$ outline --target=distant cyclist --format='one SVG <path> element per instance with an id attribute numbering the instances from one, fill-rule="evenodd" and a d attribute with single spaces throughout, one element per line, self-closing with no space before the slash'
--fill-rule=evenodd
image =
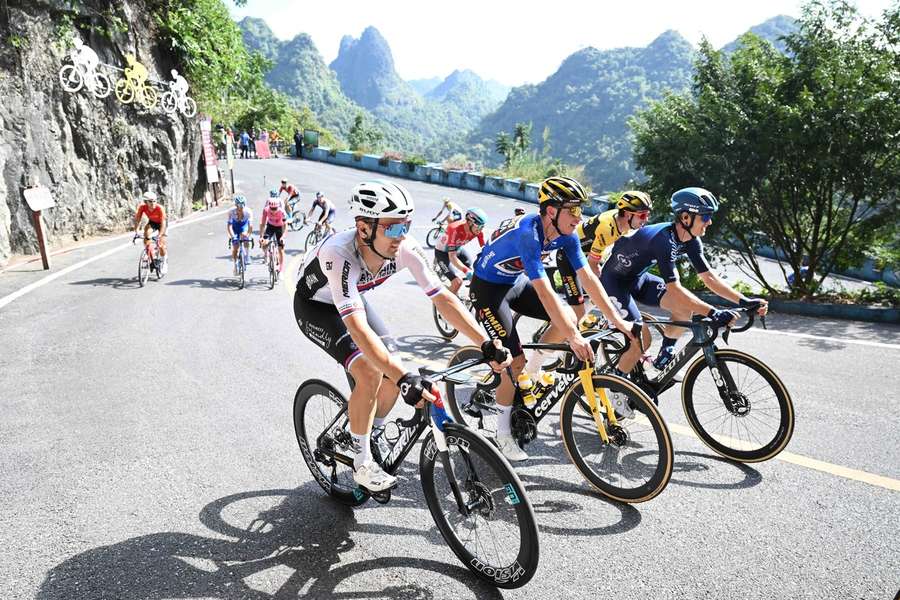
<path id="1" fill-rule="evenodd" d="M 670 312 L 674 320 L 690 320 L 692 314 L 708 316 L 721 326 L 731 323 L 738 315 L 733 311 L 717 309 L 699 298 L 680 284 L 676 263 L 679 257 L 686 256 L 708 289 L 719 296 L 745 307 L 750 301 L 731 287 L 711 271 L 704 255 L 701 239 L 712 222 L 712 216 L 718 209 L 718 201 L 712 193 L 702 188 L 692 187 L 676 191 L 670 199 L 674 218 L 673 222 L 650 225 L 642 228 L 632 235 L 620 238 L 614 245 L 609 259 L 602 269 L 601 280 L 604 288 L 622 316 L 641 323 L 641 317 L 636 301 L 649 306 L 658 306 Z M 683 329 L 669 326 L 663 337 L 661 350 L 653 364 L 658 369 L 663 369 L 674 357 L 675 344 Z M 620 358 L 619 369 L 626 373 L 631 371 L 642 353 L 639 345 L 635 344 Z M 767 314 L 766 300 L 753 300 L 761 303 L 759 314 Z M 662 277 L 646 272 L 655 263 Z"/>
<path id="2" fill-rule="evenodd" d="M 463 213 L 460 207 L 455 203 L 451 201 L 449 197 L 442 197 L 442 206 L 436 215 L 432 219 L 433 222 L 440 224 L 448 224 L 452 222 L 458 221 L 463 218 Z M 446 210 L 446 216 L 444 213 Z"/>
<path id="3" fill-rule="evenodd" d="M 266 206 L 263 210 L 259 229 L 260 233 L 260 245 L 263 250 L 274 236 L 278 247 L 279 261 L 279 272 L 283 271 L 284 263 L 284 243 L 283 236 L 285 232 L 287 220 L 287 215 L 283 207 L 282 203 L 277 197 L 277 192 L 275 197 L 269 199 Z"/>
<path id="4" fill-rule="evenodd" d="M 617 202 L 617 207 L 594 216 L 580 224 L 576 230 L 592 271 L 599 277 L 601 260 L 605 260 L 608 250 L 618 238 L 640 228 L 648 221 L 653 202 L 646 193 L 639 191 L 624 191 Z M 577 280 L 575 272 L 564 253 L 557 253 L 557 265 L 567 301 L 579 319 L 585 315 L 584 293 Z"/>
<path id="5" fill-rule="evenodd" d="M 410 192 L 398 185 L 380 180 L 358 184 L 351 195 L 349 212 L 355 219 L 355 227 L 325 239 L 307 253 L 294 298 L 294 315 L 302 333 L 346 369 L 355 381 L 349 400 L 349 426 L 354 448 L 353 477 L 358 484 L 372 491 L 386 490 L 396 484 L 396 478 L 386 473 L 373 458 L 370 437 L 373 425 L 382 427 L 399 394 L 410 406 L 433 400 L 431 386 L 423 377 L 407 369 L 400 360 L 398 348 L 378 313 L 363 297 L 365 292 L 383 283 L 397 272 L 408 269 L 418 285 L 448 322 L 481 347 L 483 354 L 497 372 L 509 364 L 508 354 L 486 336 L 458 298 L 440 284 L 418 243 L 409 234 L 414 204 Z"/>
<path id="6" fill-rule="evenodd" d="M 324 227 L 325 236 L 335 231 L 333 224 L 336 214 L 336 209 L 333 203 L 329 200 L 320 192 L 316 192 L 315 198 L 313 201 L 312 206 L 307 215 L 307 218 L 311 217 L 316 208 L 321 208 L 322 213 L 315 223 Z"/>
<path id="7" fill-rule="evenodd" d="M 285 210 L 290 220 L 292 216 L 293 208 L 300 198 L 300 192 L 291 183 L 290 185 L 286 179 L 281 179 L 278 194 L 284 192 L 287 196 L 285 203 Z"/>
<path id="8" fill-rule="evenodd" d="M 470 279 L 472 275 L 472 258 L 464 246 L 473 239 L 477 238 L 481 247 L 485 244 L 483 230 L 487 221 L 487 214 L 481 209 L 476 207 L 467 209 L 465 219 L 451 223 L 437 241 L 434 249 L 435 263 L 439 272 L 450 281 L 450 289 L 456 295 L 463 282 L 463 278 Z"/>
<path id="9" fill-rule="evenodd" d="M 145 214 L 148 220 L 143 232 L 145 247 L 149 247 L 153 230 L 158 233 L 159 252 L 162 263 L 161 268 L 161 274 L 165 275 L 168 271 L 168 260 L 166 239 L 167 221 L 165 209 L 157 201 L 157 195 L 151 191 L 146 191 L 142 196 L 143 201 L 138 207 L 134 221 L 134 234 L 137 235 L 142 218 Z"/>
<path id="10" fill-rule="evenodd" d="M 515 207 L 514 210 L 514 216 L 523 216 L 526 214 L 526 210 L 524 208 L 520 207 Z"/>
<path id="11" fill-rule="evenodd" d="M 246 240 L 249 240 L 252 234 L 252 212 L 250 208 L 246 207 L 246 198 L 242 195 L 236 195 L 234 198 L 234 207 L 229 211 L 226 229 L 232 246 L 232 258 L 234 266 L 234 275 L 238 276 L 238 250 L 239 244 Z"/>

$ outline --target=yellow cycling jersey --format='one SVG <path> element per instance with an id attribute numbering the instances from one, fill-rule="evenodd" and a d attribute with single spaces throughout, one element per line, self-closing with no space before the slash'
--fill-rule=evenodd
<path id="1" fill-rule="evenodd" d="M 605 252 L 622 234 L 617 225 L 615 219 L 619 209 L 613 209 L 594 216 L 580 224 L 576 230 L 584 250 L 599 261 Z"/>

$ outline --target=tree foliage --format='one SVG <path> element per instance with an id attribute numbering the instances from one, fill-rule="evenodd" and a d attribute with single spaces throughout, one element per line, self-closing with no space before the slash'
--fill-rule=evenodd
<path id="1" fill-rule="evenodd" d="M 682 187 L 699 184 L 719 195 L 723 205 L 715 221 L 718 235 L 734 243 L 748 269 L 771 292 L 777 291 L 762 273 L 755 251 L 761 244 L 774 247 L 798 275 L 793 284 L 796 294 L 812 294 L 833 269 L 858 264 L 868 249 L 896 237 L 900 183 L 900 22 L 897 4 L 877 24 L 864 19 L 844 0 L 814 1 L 804 7 L 798 30 L 784 38 L 787 54 L 781 54 L 770 44 L 749 33 L 730 57 L 713 49 L 707 41 L 702 43 L 690 95 L 670 95 L 639 114 L 630 122 L 635 136 L 635 162 L 649 177 L 648 188 L 661 198 Z"/>

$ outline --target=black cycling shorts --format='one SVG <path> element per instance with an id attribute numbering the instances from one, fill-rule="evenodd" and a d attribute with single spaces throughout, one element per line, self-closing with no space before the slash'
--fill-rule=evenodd
<path id="1" fill-rule="evenodd" d="M 350 366 L 355 359 L 363 354 L 351 337 L 343 321 L 334 305 L 304 298 L 303 296 L 295 292 L 294 299 L 294 312 L 297 323 L 304 335 L 328 354 L 349 371 Z M 385 324 L 380 317 L 363 298 L 363 303 L 368 324 L 380 338 L 390 353 L 397 353 L 399 349 L 395 341 L 390 335 Z"/>
<path id="2" fill-rule="evenodd" d="M 600 281 L 614 307 L 623 318 L 640 324 L 643 320 L 636 302 L 655 307 L 660 306 L 661 299 L 667 290 L 667 285 L 663 279 L 646 271 L 634 279 L 622 279 L 610 269 L 601 271 Z"/>
<path id="3" fill-rule="evenodd" d="M 161 223 L 156 222 L 148 220 L 147 225 L 152 229 L 155 231 L 160 231 L 161 229 Z"/>
<path id="4" fill-rule="evenodd" d="M 284 242 L 282 239 L 284 232 L 285 226 L 275 226 L 267 223 L 262 237 L 267 238 L 275 237 L 279 246 L 284 248 Z"/>
<path id="5" fill-rule="evenodd" d="M 557 251 L 556 258 L 556 265 L 561 278 L 562 283 L 563 293 L 570 307 L 584 304 L 585 300 L 585 296 L 584 291 L 578 279 L 575 271 L 565 253 L 561 251 Z"/>
<path id="6" fill-rule="evenodd" d="M 485 329 L 491 339 L 499 339 L 514 357 L 522 355 L 523 351 L 518 334 L 513 326 L 513 311 L 525 316 L 544 321 L 549 320 L 549 316 L 539 298 L 531 282 L 526 277 L 520 277 L 514 285 L 501 284 L 484 281 L 475 276 L 470 285 L 470 297 L 476 310 L 476 317 Z"/>
<path id="7" fill-rule="evenodd" d="M 436 249 L 434 251 L 436 269 L 439 275 L 451 281 L 457 278 L 464 278 L 454 267 L 450 259 L 449 252 L 447 252 Z M 471 256 L 465 248 L 459 248 L 457 251 L 457 257 L 466 267 L 471 267 L 472 263 Z"/>

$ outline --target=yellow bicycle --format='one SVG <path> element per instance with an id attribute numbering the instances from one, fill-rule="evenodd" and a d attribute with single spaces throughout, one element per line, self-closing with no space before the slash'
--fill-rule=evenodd
<path id="1" fill-rule="evenodd" d="M 139 84 L 133 79 L 126 76 L 126 77 L 117 81 L 115 87 L 115 93 L 118 100 L 124 104 L 128 104 L 135 101 L 150 110 L 156 107 L 159 101 L 159 95 L 156 89 L 150 84 L 146 82 Z"/>

